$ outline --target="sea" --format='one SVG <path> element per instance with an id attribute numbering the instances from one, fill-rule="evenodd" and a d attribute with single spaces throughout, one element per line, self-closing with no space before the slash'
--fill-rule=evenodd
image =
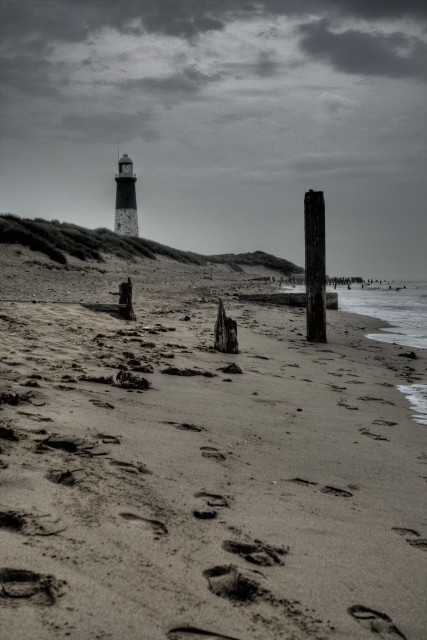
<path id="1" fill-rule="evenodd" d="M 406 280 L 397 279 L 389 280 L 375 281 L 370 285 L 353 283 L 350 290 L 344 285 L 337 285 L 339 310 L 374 317 L 384 321 L 390 326 L 379 329 L 379 333 L 366 334 L 368 339 L 401 345 L 409 351 L 427 350 L 427 280 Z M 427 369 L 425 373 L 426 384 L 398 385 L 398 390 L 404 393 L 410 404 L 410 410 L 414 412 L 412 417 L 419 424 L 427 425 Z M 303 291 L 306 287 L 296 286 L 293 291 Z M 334 291 L 333 286 L 328 286 L 327 291 Z"/>

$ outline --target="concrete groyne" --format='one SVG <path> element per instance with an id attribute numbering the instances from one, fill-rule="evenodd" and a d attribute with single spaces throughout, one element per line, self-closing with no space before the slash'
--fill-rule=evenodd
<path id="1" fill-rule="evenodd" d="M 306 293 L 277 293 L 269 294 L 259 293 L 255 294 L 247 293 L 237 295 L 239 300 L 255 302 L 263 304 L 283 305 L 288 306 L 306 308 Z M 338 310 L 338 294 L 334 292 L 328 292 L 326 295 L 326 308 L 330 310 Z"/>

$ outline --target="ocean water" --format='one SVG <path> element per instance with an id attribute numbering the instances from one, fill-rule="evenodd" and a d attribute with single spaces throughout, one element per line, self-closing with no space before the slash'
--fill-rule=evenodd
<path id="1" fill-rule="evenodd" d="M 389 323 L 392 327 L 379 329 L 382 333 L 368 334 L 367 337 L 374 340 L 398 344 L 407 347 L 422 349 L 427 349 L 427 281 L 397 281 L 388 283 L 367 285 L 362 289 L 360 284 L 353 284 L 351 290 L 343 286 L 337 286 L 339 305 L 340 310 L 376 317 Z M 327 287 L 328 291 L 333 291 L 333 287 Z"/>
<path id="2" fill-rule="evenodd" d="M 378 329 L 381 333 L 366 334 L 368 339 L 401 345 L 409 350 L 427 349 L 427 280 L 396 280 L 388 281 L 376 282 L 370 285 L 352 284 L 349 291 L 346 286 L 337 285 L 339 309 L 343 311 L 374 317 L 384 321 L 392 326 Z M 412 418 L 420 424 L 427 425 L 427 370 L 426 373 L 426 384 L 403 385 L 396 388 L 404 394 L 410 404 L 410 409 L 415 412 Z M 297 286 L 292 291 L 305 291 L 305 287 Z M 334 291 L 333 287 L 328 286 L 326 291 Z M 285 288 L 289 290 L 289 285 Z"/>
<path id="3" fill-rule="evenodd" d="M 341 310 L 375 317 L 385 321 L 393 326 L 381 328 L 381 333 L 367 334 L 367 337 L 373 340 L 397 344 L 401 345 L 409 350 L 427 349 L 427 281 L 401 281 L 377 283 L 368 286 L 364 285 L 363 291 L 360 284 L 353 284 L 350 290 L 343 286 L 337 286 L 339 305 Z M 427 384 L 414 384 L 412 385 L 400 385 L 396 388 L 403 393 L 410 404 L 410 410 L 414 412 L 411 417 L 419 424 L 427 426 Z"/>
<path id="4" fill-rule="evenodd" d="M 397 389 L 403 393 L 410 404 L 410 410 L 416 412 L 411 416 L 416 422 L 423 425 L 427 425 L 427 385 L 419 384 L 412 385 L 403 385 L 397 386 Z"/>

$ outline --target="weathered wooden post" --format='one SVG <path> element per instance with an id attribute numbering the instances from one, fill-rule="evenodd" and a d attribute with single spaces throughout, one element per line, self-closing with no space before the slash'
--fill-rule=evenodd
<path id="1" fill-rule="evenodd" d="M 119 305 L 126 305 L 126 308 L 120 308 L 120 315 L 123 315 L 127 320 L 136 321 L 136 317 L 132 305 L 132 290 L 133 288 L 130 277 L 128 277 L 128 282 L 124 282 L 119 285 Z"/>
<path id="2" fill-rule="evenodd" d="M 305 221 L 305 266 L 306 288 L 307 336 L 307 340 L 311 342 L 327 343 L 326 331 L 326 289 L 325 250 L 325 205 L 323 191 L 316 192 L 309 190 L 305 195 L 304 205 Z"/>
<path id="3" fill-rule="evenodd" d="M 224 309 L 223 300 L 219 297 L 218 314 L 214 329 L 214 348 L 220 352 L 229 353 L 239 353 L 237 337 L 237 321 L 227 317 Z"/>

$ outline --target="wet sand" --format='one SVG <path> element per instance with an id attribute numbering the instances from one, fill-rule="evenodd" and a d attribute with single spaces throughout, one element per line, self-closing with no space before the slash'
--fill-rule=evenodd
<path id="1" fill-rule="evenodd" d="M 129 276 L 133 279 L 136 324 L 73 305 L 2 302 L 0 310 L 0 424 L 0 568 L 0 602 L 0 636 L 12 639 L 86 638 L 195 640 L 225 638 L 240 640 L 361 639 L 373 638 L 423 640 L 427 623 L 426 606 L 427 521 L 426 514 L 427 447 L 425 427 L 412 421 L 408 402 L 395 386 L 425 379 L 427 356 L 419 349 L 417 361 L 400 356 L 406 348 L 365 339 L 385 322 L 338 311 L 328 311 L 328 345 L 306 343 L 304 310 L 238 301 L 238 291 L 277 291 L 277 285 L 246 282 L 250 277 L 279 274 L 257 267 L 238 274 L 224 265 L 202 268 L 161 259 L 128 264 L 112 257 L 100 266 L 70 261 L 71 270 L 55 269 L 46 257 L 15 245 L 1 246 L 2 299 L 117 302 L 118 284 Z M 238 321 L 239 355 L 213 352 L 213 329 L 220 294 L 229 315 Z M 195 508 L 215 508 L 216 518 L 202 521 L 192 514 Z M 140 389 L 126 389 L 125 371 L 140 379 Z M 169 366 L 202 374 L 189 376 L 162 374 Z M 229 363 L 239 364 L 243 374 L 221 372 Z"/>

